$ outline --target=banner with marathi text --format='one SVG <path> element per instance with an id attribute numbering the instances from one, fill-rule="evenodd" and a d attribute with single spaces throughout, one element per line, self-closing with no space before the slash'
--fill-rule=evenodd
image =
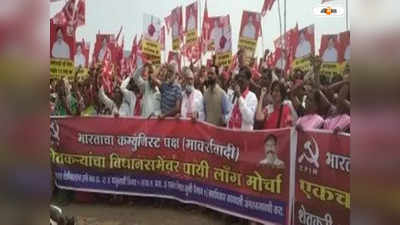
<path id="1" fill-rule="evenodd" d="M 308 72 L 312 69 L 311 60 L 310 62 L 309 57 L 310 55 L 314 55 L 315 49 L 315 39 L 314 24 L 312 24 L 300 30 L 296 36 L 296 41 L 294 55 L 294 59 L 292 63 L 292 69 L 299 69 L 304 72 Z"/>
<path id="2" fill-rule="evenodd" d="M 177 7 L 171 11 L 171 21 L 170 21 L 172 32 L 172 49 L 175 50 L 179 50 L 181 45 L 183 30 L 183 24 L 182 7 Z"/>
<path id="3" fill-rule="evenodd" d="M 332 225 L 336 224 L 345 225 L 350 225 L 350 136 L 344 135 L 332 135 L 332 133 L 312 131 L 298 133 L 296 164 L 296 180 L 295 184 L 296 196 L 294 212 L 294 225 L 308 225 L 321 224 Z"/>
<path id="4" fill-rule="evenodd" d="M 186 7 L 186 17 L 185 23 L 186 21 L 185 31 L 186 31 L 185 35 L 185 39 L 186 39 L 185 43 L 191 45 L 191 44 L 195 44 L 197 40 L 197 31 L 198 25 L 197 27 L 198 21 L 197 23 L 198 17 L 198 3 L 197 1 L 191 4 Z"/>
<path id="5" fill-rule="evenodd" d="M 291 164 L 290 159 L 291 137 L 292 131 L 288 129 L 249 132 L 229 130 L 212 126 L 202 122 L 194 123 L 188 120 L 167 119 L 162 121 L 130 118 L 95 117 L 77 118 L 66 117 L 64 118 L 51 118 L 50 129 L 51 148 L 50 155 L 56 186 L 59 188 L 80 191 L 172 198 L 188 203 L 196 204 L 236 216 L 259 222 L 271 222 L 281 224 L 289 224 L 289 181 Z"/>
<path id="6" fill-rule="evenodd" d="M 253 57 L 256 49 L 258 37 L 260 36 L 261 32 L 261 17 L 260 13 L 247 11 L 243 11 L 239 39 L 238 48 L 246 49 L 247 51 L 251 52 L 251 56 Z"/>
<path id="7" fill-rule="evenodd" d="M 343 51 L 343 48 L 340 42 L 338 34 L 328 34 L 326 35 L 322 35 L 321 38 L 321 46 L 319 52 L 320 56 L 322 60 L 322 63 L 320 71 L 321 75 L 327 76 L 331 79 L 335 76 L 343 74 L 342 73 L 342 67 L 340 61 L 339 63 L 339 58 Z"/>
<path id="8" fill-rule="evenodd" d="M 144 37 L 142 40 L 142 44 L 141 49 L 144 57 L 155 65 L 160 65 L 161 63 L 161 42 L 160 44 L 161 36 L 162 20 L 159 18 L 155 16 L 147 14 L 143 14 L 143 31 Z"/>
<path id="9" fill-rule="evenodd" d="M 216 65 L 221 66 L 228 66 L 231 64 L 232 60 L 232 33 L 230 21 L 230 17 L 228 14 L 227 16 L 223 16 L 219 17 L 218 24 L 218 30 L 214 29 L 214 35 L 212 38 L 214 41 L 214 45 L 216 56 Z"/>

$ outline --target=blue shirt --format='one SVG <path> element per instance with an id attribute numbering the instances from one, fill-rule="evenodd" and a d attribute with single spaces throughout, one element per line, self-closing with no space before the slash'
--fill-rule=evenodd
<path id="1" fill-rule="evenodd" d="M 164 115 L 165 114 L 169 112 L 174 108 L 176 107 L 176 105 L 177 101 L 182 99 L 182 91 L 180 85 L 175 83 L 171 84 L 163 83 L 161 86 L 160 90 L 161 94 L 161 111 Z"/>

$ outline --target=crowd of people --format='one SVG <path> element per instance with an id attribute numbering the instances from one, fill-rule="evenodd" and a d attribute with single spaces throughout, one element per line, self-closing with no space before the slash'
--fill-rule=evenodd
<path id="1" fill-rule="evenodd" d="M 138 68 L 131 74 L 127 74 L 120 80 L 114 79 L 112 92 L 105 91 L 102 80 L 102 66 L 98 65 L 90 67 L 87 79 L 80 80 L 76 74 L 73 80 L 64 79 L 52 80 L 50 84 L 50 99 L 51 115 L 64 116 L 85 116 L 108 115 L 116 117 L 138 117 L 159 119 L 172 118 L 178 119 L 185 118 L 194 121 L 202 121 L 220 127 L 239 130 L 258 130 L 294 127 L 300 132 L 311 129 L 323 129 L 332 131 L 336 134 L 340 132 L 350 132 L 350 66 L 346 65 L 343 75 L 328 77 L 320 73 L 322 59 L 318 56 L 310 56 L 311 70 L 307 72 L 296 69 L 287 75 L 277 68 L 270 68 L 263 63 L 258 67 L 254 66 L 255 59 L 247 60 L 246 51 L 242 49 L 237 52 L 237 63 L 230 67 L 217 67 L 214 56 L 212 65 L 203 66 L 196 66 L 192 64 L 188 67 L 178 68 L 176 64 L 163 64 L 159 66 L 155 66 L 148 62 Z M 114 195 L 110 200 L 116 200 Z"/>
<path id="2" fill-rule="evenodd" d="M 106 92 L 102 84 L 102 65 L 90 67 L 88 79 L 80 80 L 76 74 L 73 80 L 66 79 L 52 80 L 50 84 L 50 99 L 51 115 L 89 116 L 102 115 L 109 115 L 125 117 L 138 117 L 163 119 L 168 117 L 181 118 L 188 118 L 194 121 L 199 120 L 218 126 L 241 130 L 270 129 L 289 127 L 295 127 L 300 131 L 304 129 L 324 129 L 339 132 L 350 132 L 350 102 L 349 81 L 350 67 L 346 66 L 343 76 L 328 77 L 320 75 L 321 59 L 317 56 L 311 56 L 312 69 L 306 73 L 296 68 L 291 74 L 283 74 L 281 70 L 263 65 L 257 69 L 253 66 L 255 59 L 246 64 L 244 49 L 237 52 L 237 65 L 231 68 L 224 68 L 213 65 L 199 67 L 192 65 L 180 68 L 173 64 L 163 64 L 157 67 L 148 62 L 138 68 L 131 74 L 127 74 L 120 80 L 114 78 L 112 92 Z"/>

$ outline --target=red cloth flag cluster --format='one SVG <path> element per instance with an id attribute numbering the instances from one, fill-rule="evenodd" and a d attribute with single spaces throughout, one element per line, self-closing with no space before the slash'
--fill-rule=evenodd
<path id="1" fill-rule="evenodd" d="M 265 16 L 267 11 L 270 11 L 275 1 L 276 0 L 265 0 L 263 6 L 263 7 L 261 11 L 262 16 Z"/>

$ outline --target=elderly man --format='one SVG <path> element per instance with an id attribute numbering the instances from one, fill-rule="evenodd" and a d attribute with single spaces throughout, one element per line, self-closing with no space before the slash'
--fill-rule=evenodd
<path id="1" fill-rule="evenodd" d="M 59 28 L 56 30 L 56 34 L 57 38 L 52 47 L 52 57 L 57 58 L 62 58 L 66 59 L 70 58 L 70 48 L 66 42 L 64 40 L 63 36 L 63 32 L 61 28 Z"/>
<path id="2" fill-rule="evenodd" d="M 306 40 L 304 32 L 306 31 L 301 31 L 298 45 L 296 49 L 295 58 L 300 58 L 309 55 L 311 52 L 311 45 L 309 41 L 307 40 Z"/>
<path id="3" fill-rule="evenodd" d="M 153 67 L 149 64 L 145 64 L 144 66 L 138 68 L 135 72 L 133 76 L 133 80 L 134 80 L 136 84 L 143 94 L 142 104 L 141 111 L 141 116 L 147 118 L 152 115 L 157 116 L 161 115 L 161 110 L 160 106 L 161 96 L 159 89 L 156 83 L 152 77 L 157 74 L 153 71 Z"/>
<path id="4" fill-rule="evenodd" d="M 203 96 L 201 92 L 194 87 L 194 76 L 192 71 L 189 68 L 185 70 L 184 69 L 185 87 L 183 91 L 183 95 L 181 107 L 181 111 L 180 113 L 182 118 L 191 118 L 192 120 L 196 120 L 198 119 L 202 121 L 204 121 L 205 117 L 203 101 Z"/>
<path id="5" fill-rule="evenodd" d="M 335 41 L 333 37 L 330 37 L 328 41 L 328 46 L 326 50 L 324 52 L 322 56 L 322 61 L 325 62 L 337 62 L 338 56 L 337 49 L 336 51 L 335 45 Z"/>
<path id="6" fill-rule="evenodd" d="M 158 78 L 156 78 L 153 73 L 152 78 L 157 85 L 161 87 L 160 89 L 161 95 L 161 113 L 158 117 L 159 119 L 163 119 L 166 117 L 170 117 L 179 116 L 180 108 L 182 97 L 182 92 L 180 84 L 177 81 L 177 75 L 176 67 L 170 63 L 167 67 L 167 72 L 165 82 L 161 82 Z"/>
<path id="7" fill-rule="evenodd" d="M 79 44 L 77 46 L 77 51 L 74 57 L 74 63 L 75 67 L 80 67 L 78 66 L 85 67 L 86 65 L 86 58 L 82 51 L 82 46 L 83 45 Z"/>
<path id="8" fill-rule="evenodd" d="M 256 29 L 253 23 L 253 17 L 250 15 L 249 15 L 247 23 L 244 27 L 243 29 L 242 36 L 243 36 L 249 39 L 256 39 Z"/>
<path id="9" fill-rule="evenodd" d="M 129 116 L 133 116 L 137 98 L 135 94 L 132 90 L 131 78 L 129 75 L 121 84 L 119 88 L 115 88 L 113 94 L 112 99 L 107 96 L 104 91 L 104 86 L 100 87 L 99 96 L 100 101 L 104 104 L 107 109 L 111 111 L 114 116 L 123 116 L 127 117 Z"/>

